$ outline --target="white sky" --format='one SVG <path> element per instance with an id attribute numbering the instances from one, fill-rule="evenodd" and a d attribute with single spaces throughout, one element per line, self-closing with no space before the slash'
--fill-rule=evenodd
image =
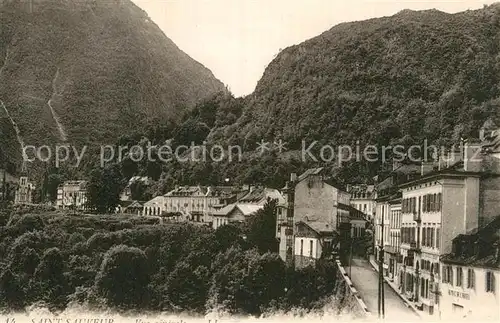
<path id="1" fill-rule="evenodd" d="M 219 80 L 226 84 L 237 97 L 251 93 L 267 65 L 281 49 L 296 44 L 320 34 L 338 23 L 392 15 L 403 9 L 423 10 L 433 8 L 452 13 L 469 9 L 476 9 L 496 1 L 468 0 L 457 1 L 443 0 L 430 1 L 386 0 L 132 0 L 145 10 L 164 32 L 171 39 L 186 53 L 210 69 Z"/>

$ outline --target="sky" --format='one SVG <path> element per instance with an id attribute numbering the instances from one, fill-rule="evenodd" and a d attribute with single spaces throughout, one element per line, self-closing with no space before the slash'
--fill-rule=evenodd
<path id="1" fill-rule="evenodd" d="M 411 1 L 405 0 L 131 0 L 146 11 L 150 17 L 179 48 L 211 70 L 217 78 L 227 85 L 235 96 L 243 96 L 251 93 L 268 65 L 281 49 L 300 43 L 321 33 L 342 22 L 362 20 L 377 17 L 390 16 L 404 9 L 423 10 L 433 8 L 450 13 L 479 8 L 497 1 L 465 0 L 460 1 L 442 0 Z"/>

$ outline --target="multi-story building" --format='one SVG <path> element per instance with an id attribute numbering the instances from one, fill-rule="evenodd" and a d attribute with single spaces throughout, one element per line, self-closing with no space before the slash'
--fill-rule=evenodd
<path id="1" fill-rule="evenodd" d="M 393 212 L 392 208 L 394 207 L 394 212 L 402 207 L 397 203 L 400 196 L 398 185 L 419 176 L 422 172 L 422 165 L 409 162 L 405 163 L 394 163 L 392 171 L 387 174 L 381 179 L 377 179 L 376 189 L 377 193 L 375 217 L 373 219 L 374 228 L 375 258 L 377 262 L 382 261 L 384 275 L 392 279 L 395 273 L 391 274 L 390 264 L 394 262 L 397 258 L 392 247 L 391 232 L 391 227 L 395 224 L 390 222 Z M 381 251 L 382 246 L 384 248 L 383 259 L 381 259 Z M 392 232 L 399 231 L 396 229 L 392 229 Z"/>
<path id="2" fill-rule="evenodd" d="M 424 175 L 419 178 L 400 185 L 402 197 L 401 251 L 403 258 L 403 265 L 400 271 L 402 286 L 405 294 L 420 308 L 433 315 L 439 307 L 437 297 L 439 285 L 434 283 L 438 281 L 440 270 L 440 256 L 451 252 L 453 238 L 459 234 L 465 234 L 475 230 L 498 213 L 498 202 L 500 191 L 500 178 L 496 172 L 498 162 L 486 156 L 478 157 L 472 150 L 480 148 L 465 147 L 464 154 L 471 156 L 475 156 L 475 160 L 458 156 L 456 162 L 450 166 Z"/>
<path id="3" fill-rule="evenodd" d="M 376 201 L 377 195 L 375 189 L 375 185 L 359 184 L 352 185 L 347 185 L 347 191 L 350 195 L 351 199 L 351 206 L 367 215 L 369 220 L 373 219 L 375 213 L 376 207 Z"/>
<path id="4" fill-rule="evenodd" d="M 476 232 L 471 234 L 459 235 L 453 239 L 451 252 L 442 256 L 440 261 L 441 265 L 440 304 L 441 319 L 472 319 L 484 321 L 499 321 L 500 315 L 500 215 L 492 221 Z"/>
<path id="5" fill-rule="evenodd" d="M 72 209 L 85 210 L 87 207 L 87 186 L 88 182 L 83 180 L 75 180 L 73 181 L 66 181 L 58 186 L 57 191 L 57 197 L 56 204 L 57 208 L 62 209 L 70 208 Z"/>
<path id="6" fill-rule="evenodd" d="M 388 257 L 388 273 L 389 279 L 393 281 L 397 284 L 399 284 L 399 268 L 401 264 L 402 259 L 400 256 L 401 234 L 401 198 L 400 194 L 396 194 L 395 196 L 388 201 L 389 207 L 388 218 L 389 216 L 388 240 L 389 238 L 388 244 L 385 248 L 385 253 Z"/>
<path id="7" fill-rule="evenodd" d="M 350 194 L 343 190 L 341 185 L 325 175 L 323 168 L 315 168 L 308 170 L 298 177 L 294 174 L 291 175 L 291 179 L 284 191 L 286 196 L 285 203 L 287 207 L 287 216 L 278 218 L 278 226 L 280 226 L 279 244 L 280 256 L 286 261 L 290 261 L 290 257 L 294 259 L 294 263 L 299 266 L 304 265 L 306 262 L 297 259 L 302 259 L 304 250 L 297 247 L 303 237 L 298 232 L 299 228 L 296 226 L 300 223 L 303 228 L 307 227 L 312 228 L 316 226 L 328 227 L 328 230 L 324 232 L 320 230 L 318 238 L 325 240 L 330 239 L 325 236 L 325 232 L 331 232 L 330 238 L 333 239 L 335 233 L 350 235 L 350 218 L 349 214 L 350 206 Z"/>
<path id="8" fill-rule="evenodd" d="M 187 221 L 199 222 L 208 224 L 212 223 L 212 216 L 215 211 L 222 209 L 226 205 L 236 202 L 240 196 L 248 192 L 239 188 L 231 186 L 180 186 L 162 196 L 158 196 L 149 201 L 144 204 L 143 215 L 162 215 L 179 214 L 178 218 Z"/>
<path id="9" fill-rule="evenodd" d="M 33 203 L 33 194 L 35 187 L 33 183 L 29 182 L 28 176 L 26 172 L 24 170 L 20 175 L 19 179 L 19 183 L 16 189 L 14 203 L 17 204 L 29 204 Z"/>

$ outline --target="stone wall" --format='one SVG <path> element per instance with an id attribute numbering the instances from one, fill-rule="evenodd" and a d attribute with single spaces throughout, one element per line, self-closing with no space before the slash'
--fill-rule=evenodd
<path id="1" fill-rule="evenodd" d="M 361 296 L 353 285 L 345 270 L 341 265 L 340 261 L 337 259 L 336 264 L 338 268 L 337 275 L 336 298 L 341 301 L 339 303 L 339 308 L 342 312 L 349 313 L 356 317 L 370 317 L 371 313 L 364 302 L 361 298 Z"/>

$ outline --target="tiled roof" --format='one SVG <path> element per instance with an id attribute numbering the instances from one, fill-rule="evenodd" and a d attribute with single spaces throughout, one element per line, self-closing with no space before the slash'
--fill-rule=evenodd
<path id="1" fill-rule="evenodd" d="M 278 190 L 269 188 L 260 187 L 256 187 L 237 201 L 240 203 L 258 203 L 266 200 L 267 198 L 276 199 L 278 200 L 278 203 L 284 203 L 284 198 L 282 194 Z"/>
<path id="2" fill-rule="evenodd" d="M 484 152 L 489 153 L 496 153 L 500 152 L 500 129 L 491 132 L 491 134 L 485 138 L 485 140 L 481 143 L 482 149 Z"/>
<path id="3" fill-rule="evenodd" d="M 459 235 L 453 239 L 453 252 L 442 256 L 441 258 L 444 263 L 454 263 L 469 266 L 473 266 L 495 268 L 500 268 L 500 259 L 498 256 L 498 248 L 500 248 L 500 215 L 473 233 Z"/>
<path id="4" fill-rule="evenodd" d="M 243 215 L 247 216 L 252 214 L 263 208 L 263 206 L 261 205 L 249 204 L 244 204 L 234 203 L 229 205 L 228 205 L 219 210 L 213 212 L 215 213 L 212 213 L 216 216 L 226 216 L 236 208 L 238 208 L 243 214 Z"/>
<path id="5" fill-rule="evenodd" d="M 326 222 L 322 221 L 300 221 L 296 223 L 298 224 L 302 223 L 308 226 L 313 230 L 319 234 L 325 233 L 330 234 L 335 232 L 335 231 L 334 227 L 330 224 Z"/>
<path id="6" fill-rule="evenodd" d="M 352 184 L 354 185 L 349 185 L 348 193 L 365 193 L 369 194 L 374 192 L 375 191 L 375 187 L 374 185 L 362 184 Z"/>
<path id="7" fill-rule="evenodd" d="M 351 206 L 349 206 L 349 215 L 352 220 L 365 220 L 369 217 L 366 214 L 359 210 Z"/>
<path id="8" fill-rule="evenodd" d="M 239 191 L 236 187 L 230 186 L 181 186 L 172 190 L 163 196 L 201 196 L 205 195 L 210 196 L 230 196 L 235 194 Z"/>
<path id="9" fill-rule="evenodd" d="M 323 169 L 322 167 L 318 168 L 312 168 L 307 170 L 297 178 L 299 182 L 303 180 L 309 176 L 310 175 L 316 175 L 322 173 Z"/>

